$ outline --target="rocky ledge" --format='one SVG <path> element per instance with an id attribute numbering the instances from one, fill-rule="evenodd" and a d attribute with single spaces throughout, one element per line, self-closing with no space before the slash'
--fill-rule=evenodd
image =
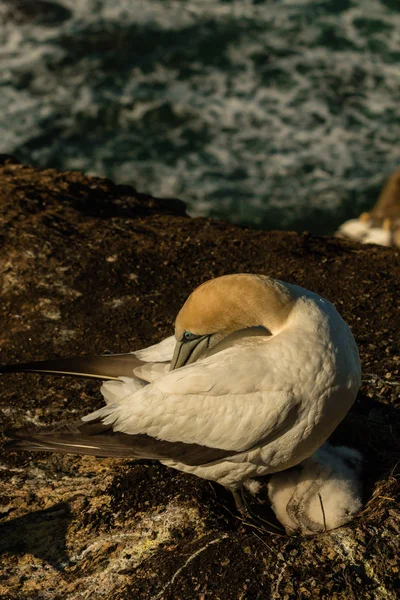
<path id="1" fill-rule="evenodd" d="M 175 314 L 190 291 L 205 279 L 232 272 L 259 272 L 304 286 L 332 300 L 352 328 L 359 345 L 363 369 L 362 387 L 354 408 L 334 435 L 335 440 L 360 449 L 365 457 L 365 510 L 348 526 L 319 536 L 290 538 L 267 524 L 264 530 L 246 525 L 237 517 L 230 495 L 217 486 L 154 464 L 138 464 L 131 461 L 20 453 L 1 456 L 0 594 L 3 599 L 167 599 L 364 598 L 395 598 L 399 526 L 398 481 L 395 470 L 399 457 L 399 417 L 396 411 L 400 388 L 399 315 L 400 250 L 294 233 L 257 231 L 207 219 L 188 219 L 181 201 L 155 199 L 137 193 L 133 188 L 76 173 L 34 169 L 2 156 L 0 168 L 0 270 L 1 276 L 0 359 L 2 363 L 66 355 L 127 351 L 156 342 L 171 333 Z M 97 383 L 60 377 L 15 374 L 0 377 L 0 408 L 1 428 L 29 423 L 47 423 L 79 416 L 102 404 Z M 273 524 L 273 516 L 264 504 L 264 515 Z"/>

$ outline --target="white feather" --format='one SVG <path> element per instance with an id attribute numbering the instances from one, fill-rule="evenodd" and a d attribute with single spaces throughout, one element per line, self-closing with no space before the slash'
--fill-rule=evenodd
<path id="1" fill-rule="evenodd" d="M 100 389 L 101 392 L 107 405 L 112 405 L 117 404 L 128 396 L 130 396 L 143 388 L 147 383 L 138 379 L 124 377 L 120 377 L 119 381 L 113 380 L 104 382 Z"/>
<path id="2" fill-rule="evenodd" d="M 390 246 L 392 242 L 392 235 L 390 230 L 386 230 L 380 227 L 371 227 L 368 231 L 366 235 L 363 239 L 363 243 L 383 245 L 384 246 Z"/>
<path id="3" fill-rule="evenodd" d="M 133 372 L 134 376 L 147 382 L 151 382 L 162 377 L 168 373 L 171 364 L 162 362 L 160 363 L 147 363 L 139 367 L 136 367 Z"/>
<path id="4" fill-rule="evenodd" d="M 102 390 L 107 406 L 83 418 L 86 422 L 100 417 L 107 424 L 112 424 L 115 431 L 131 434 L 144 434 L 167 441 L 194 444 L 232 451 L 232 457 L 203 465 L 193 466 L 165 459 L 164 464 L 234 488 L 249 478 L 287 469 L 308 457 L 326 440 L 347 412 L 354 400 L 360 384 L 360 366 L 357 348 L 351 332 L 332 304 L 313 293 L 293 285 L 274 282 L 260 276 L 243 276 L 269 282 L 276 296 L 289 293 L 294 302 L 288 318 L 271 336 L 245 338 L 213 355 L 172 371 L 162 373 L 155 367 L 142 367 L 158 375 L 147 386 L 121 377 L 121 384 L 104 383 Z M 171 360 L 175 338 L 171 337 L 154 346 L 135 353 L 138 358 Z M 255 314 L 263 312 L 264 306 L 254 307 Z"/>
<path id="5" fill-rule="evenodd" d="M 358 219 L 351 219 L 342 224 L 339 228 L 337 234 L 341 236 L 347 237 L 353 239 L 357 241 L 363 241 L 363 239 L 367 234 L 370 226 L 369 222 L 361 221 Z"/>
<path id="6" fill-rule="evenodd" d="M 175 336 L 169 336 L 160 342 L 143 349 L 134 352 L 135 356 L 141 360 L 148 362 L 170 362 L 175 348 L 176 342 Z"/>
<path id="7" fill-rule="evenodd" d="M 159 343 L 144 349 L 133 352 L 134 355 L 141 360 L 150 362 L 134 369 L 132 378 L 124 377 L 119 377 L 120 381 L 107 381 L 101 385 L 100 390 L 107 405 L 116 403 L 117 404 L 127 396 L 135 393 L 143 388 L 147 383 L 156 379 L 167 373 L 169 369 L 169 362 L 163 362 L 171 360 L 176 341 L 175 336 L 170 336 Z"/>
<path id="8" fill-rule="evenodd" d="M 347 221 L 340 226 L 336 234 L 339 237 L 349 238 L 364 244 L 376 244 L 386 246 L 390 246 L 393 242 L 393 234 L 389 228 L 387 229 L 374 225 L 373 220 L 368 220 L 352 219 Z"/>
<path id="9" fill-rule="evenodd" d="M 344 446 L 334 447 L 327 442 L 309 458 L 294 468 L 271 476 L 268 485 L 268 492 L 272 507 L 278 519 L 289 534 L 298 531 L 307 534 L 315 533 L 336 528 L 350 521 L 353 516 L 362 508 L 361 494 L 362 496 L 361 473 L 362 457 L 359 451 Z"/>
<path id="10" fill-rule="evenodd" d="M 262 488 L 262 483 L 256 480 L 252 479 L 249 479 L 245 481 L 243 485 L 249 492 L 254 497 L 258 495 Z"/>

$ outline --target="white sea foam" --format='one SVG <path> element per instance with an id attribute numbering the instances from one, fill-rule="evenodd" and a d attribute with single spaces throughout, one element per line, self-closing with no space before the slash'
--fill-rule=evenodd
<path id="1" fill-rule="evenodd" d="M 333 231 L 340 222 L 370 207 L 385 177 L 400 164 L 400 69 L 400 8 L 393 11 L 385 0 L 356 0 L 336 7 L 333 0 L 317 4 L 312 0 L 284 0 L 280 3 L 213 0 L 53 0 L 54 20 L 39 11 L 28 16 L 12 0 L 5 0 L 0 6 L 0 84 L 0 152 L 15 153 L 20 159 L 43 166 L 80 170 L 107 176 L 160 196 L 179 196 L 190 204 L 192 214 L 210 214 L 271 226 L 309 228 L 318 231 Z"/>

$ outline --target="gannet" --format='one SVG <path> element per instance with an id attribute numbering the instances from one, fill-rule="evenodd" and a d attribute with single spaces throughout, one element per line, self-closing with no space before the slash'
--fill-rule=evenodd
<path id="1" fill-rule="evenodd" d="M 358 219 L 352 219 L 345 222 L 340 226 L 335 235 L 342 238 L 349 238 L 364 244 L 375 244 L 385 246 L 398 245 L 396 241 L 397 232 L 399 227 L 399 221 L 388 218 L 381 219 L 373 217 L 371 213 L 362 213 Z"/>
<path id="2" fill-rule="evenodd" d="M 237 490 L 249 479 L 290 468 L 313 454 L 326 440 L 351 407 L 359 390 L 361 374 L 358 350 L 351 331 L 332 304 L 318 295 L 300 287 L 255 274 L 234 274 L 216 278 L 203 283 L 190 295 L 177 315 L 174 335 L 150 347 L 130 354 L 89 358 L 65 359 L 1 367 L 0 372 L 29 371 L 78 374 L 109 379 L 100 388 L 107 405 L 64 428 L 8 430 L 5 434 L 14 439 L 8 446 L 9 450 L 19 449 L 158 460 L 165 465 L 221 484 L 233 492 L 237 505 L 241 506 Z"/>
<path id="3" fill-rule="evenodd" d="M 391 229 L 392 225 L 390 219 L 384 219 L 381 226 L 371 226 L 362 241 L 367 244 L 376 244 L 384 246 L 391 246 L 393 242 L 393 233 Z"/>
<path id="4" fill-rule="evenodd" d="M 341 224 L 335 235 L 339 237 L 349 238 L 359 242 L 363 243 L 364 239 L 368 234 L 370 226 L 369 222 L 364 219 L 360 218 L 355 219 L 351 219 Z"/>
<path id="5" fill-rule="evenodd" d="M 335 235 L 338 237 L 343 237 L 353 239 L 362 243 L 375 244 L 386 246 L 395 246 L 400 247 L 400 167 L 390 177 L 385 184 L 380 194 L 377 202 L 370 212 L 365 212 L 360 215 L 358 219 L 352 219 L 342 224 L 339 228 Z"/>
<path id="6" fill-rule="evenodd" d="M 292 535 L 298 531 L 305 534 L 312 534 L 337 528 L 349 522 L 361 508 L 362 504 L 361 498 L 362 492 L 361 478 L 362 456 L 360 452 L 354 449 L 343 446 L 334 447 L 327 442 L 310 457 L 295 467 L 291 469 L 277 473 L 271 476 L 268 483 L 268 493 L 275 515 L 284 527 L 288 535 Z"/>

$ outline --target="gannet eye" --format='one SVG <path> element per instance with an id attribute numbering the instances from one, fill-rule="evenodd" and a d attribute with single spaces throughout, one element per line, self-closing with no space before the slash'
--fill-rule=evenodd
<path id="1" fill-rule="evenodd" d="M 195 339 L 200 336 L 187 331 L 185 331 L 183 335 L 183 341 L 190 341 Z"/>

